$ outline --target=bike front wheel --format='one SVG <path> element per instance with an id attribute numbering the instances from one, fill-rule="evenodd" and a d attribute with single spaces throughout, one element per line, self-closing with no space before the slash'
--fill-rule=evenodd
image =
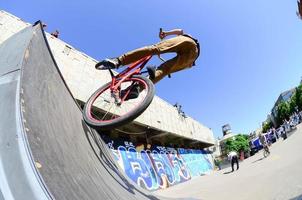
<path id="1" fill-rule="evenodd" d="M 101 87 L 89 98 L 84 107 L 83 112 L 83 117 L 86 123 L 93 128 L 100 130 L 106 130 L 115 128 L 126 124 L 130 122 L 136 118 L 140 115 L 145 111 L 152 101 L 154 96 L 155 91 L 154 86 L 150 79 L 139 75 L 135 75 L 130 77 L 122 82 L 119 88 L 118 94 L 117 94 L 120 99 L 126 99 L 122 96 L 121 92 L 127 93 L 128 89 L 135 85 L 140 88 L 140 92 L 138 97 L 133 99 L 123 100 L 121 102 L 117 102 L 116 99 L 117 97 L 113 95 L 110 87 L 112 82 L 110 82 Z"/>

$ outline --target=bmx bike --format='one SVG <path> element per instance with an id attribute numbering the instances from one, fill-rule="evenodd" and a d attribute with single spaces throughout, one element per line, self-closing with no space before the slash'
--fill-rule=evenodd
<path id="1" fill-rule="evenodd" d="M 152 58 L 152 54 L 133 63 L 127 67 L 120 73 L 116 73 L 109 69 L 111 77 L 111 81 L 102 86 L 93 93 L 87 101 L 83 109 L 83 117 L 85 122 L 90 126 L 98 130 L 106 130 L 116 128 L 132 121 L 144 112 L 152 102 L 155 94 L 155 88 L 153 83 L 150 79 L 142 75 L 148 71 L 142 71 L 146 64 Z M 133 99 L 127 97 L 131 97 L 131 92 L 134 87 L 138 87 L 140 91 L 138 97 Z M 159 31 L 159 37 L 164 33 L 161 27 Z M 158 54 L 159 59 L 164 62 L 166 61 Z M 169 73 L 168 78 L 172 77 Z"/>
<path id="2" fill-rule="evenodd" d="M 142 71 L 148 61 L 151 59 L 152 55 L 143 58 L 133 63 L 121 72 L 117 74 L 110 69 L 109 70 L 111 77 L 111 81 L 102 86 L 93 93 L 87 101 L 83 110 L 83 118 L 88 125 L 98 130 L 106 130 L 118 127 L 126 124 L 132 121 L 144 112 L 148 107 L 152 101 L 155 93 L 155 89 L 151 80 L 145 76 L 142 75 L 148 71 Z M 140 91 L 138 97 L 133 99 L 128 98 L 133 88 L 134 87 L 139 87 Z"/>

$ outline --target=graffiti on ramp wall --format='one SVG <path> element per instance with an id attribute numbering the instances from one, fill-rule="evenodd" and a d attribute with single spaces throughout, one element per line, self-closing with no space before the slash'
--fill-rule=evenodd
<path id="1" fill-rule="evenodd" d="M 111 150 L 115 159 L 119 165 L 124 171 L 127 176 L 141 187 L 150 190 L 156 190 L 165 188 L 189 180 L 193 177 L 202 175 L 208 171 L 213 170 L 213 163 L 211 155 L 202 150 L 166 147 L 160 146 L 152 146 L 152 148 L 147 148 L 143 145 L 135 145 L 131 142 L 125 141 L 121 141 L 105 140 L 108 146 Z"/>

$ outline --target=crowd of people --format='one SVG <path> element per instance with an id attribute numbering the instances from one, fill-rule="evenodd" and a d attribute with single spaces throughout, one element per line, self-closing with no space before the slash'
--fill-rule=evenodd
<path id="1" fill-rule="evenodd" d="M 290 119 L 285 119 L 284 118 L 283 123 L 276 131 L 276 137 L 278 138 L 279 136 L 286 140 L 287 136 L 287 132 L 288 133 L 293 130 L 296 129 L 296 125 L 302 122 L 302 111 L 298 112 L 294 112 L 289 118 Z"/>
<path id="2" fill-rule="evenodd" d="M 295 111 L 289 118 L 283 120 L 283 122 L 279 127 L 275 128 L 273 127 L 266 131 L 266 132 L 259 134 L 257 138 L 252 139 L 250 142 L 250 155 L 252 156 L 264 147 L 268 146 L 268 147 L 273 143 L 274 143 L 281 138 L 283 138 L 283 140 L 287 139 L 288 135 L 291 131 L 295 130 L 297 125 L 302 122 L 302 111 L 298 112 L 299 111 Z M 263 143 L 263 139 L 265 139 L 266 144 L 264 146 Z M 268 151 L 269 153 L 269 148 Z"/>
<path id="3" fill-rule="evenodd" d="M 282 124 L 276 129 L 273 127 L 269 129 L 266 133 L 261 133 L 259 136 L 260 144 L 263 145 L 261 146 L 266 148 L 269 146 L 273 143 L 277 141 L 279 138 L 283 138 L 283 140 L 287 139 L 288 133 L 292 131 L 293 130 L 295 130 L 297 125 L 302 122 L 302 111 L 298 112 L 294 112 L 288 119 L 284 119 Z"/>
<path id="4" fill-rule="evenodd" d="M 257 152 L 263 148 L 263 152 L 265 157 L 269 155 L 270 151 L 269 147 L 280 138 L 287 139 L 287 137 L 288 133 L 295 129 L 298 124 L 302 122 L 302 111 L 298 112 L 294 112 L 289 118 L 284 120 L 282 125 L 281 125 L 277 128 L 271 127 L 267 132 L 259 134 L 259 135 L 258 139 L 256 137 L 255 141 L 256 140 L 260 139 L 258 145 L 257 142 L 250 141 L 250 155 L 254 155 Z M 228 153 L 227 157 L 228 162 L 231 164 L 232 172 L 234 171 L 234 166 L 236 163 L 237 167 L 237 171 L 239 168 L 239 162 L 238 164 L 239 157 L 237 152 L 232 151 Z M 223 160 L 219 158 L 215 158 L 214 161 L 215 166 L 221 171 L 223 163 L 226 164 Z"/>

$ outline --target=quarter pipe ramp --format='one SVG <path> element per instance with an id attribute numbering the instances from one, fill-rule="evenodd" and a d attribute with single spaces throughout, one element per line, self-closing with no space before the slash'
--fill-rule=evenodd
<path id="1" fill-rule="evenodd" d="M 124 175 L 115 162 L 110 151 L 97 132 L 87 126 L 83 121 L 81 111 L 69 90 L 56 64 L 40 24 L 33 27 L 28 27 L 4 42 L 0 47 L 0 144 L 0 200 L 5 199 L 70 199 L 74 200 L 103 199 L 159 199 L 146 191 L 139 188 L 128 179 Z"/>

